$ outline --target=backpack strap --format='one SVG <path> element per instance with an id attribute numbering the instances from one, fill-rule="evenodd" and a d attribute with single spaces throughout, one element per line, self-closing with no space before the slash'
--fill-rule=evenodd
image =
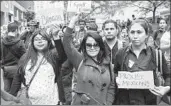
<path id="1" fill-rule="evenodd" d="M 159 52 L 160 62 L 159 63 L 161 75 L 163 75 L 162 64 L 162 52 L 163 51 L 159 50 Z"/>
<path id="2" fill-rule="evenodd" d="M 156 71 L 159 72 L 160 71 L 161 75 L 163 74 L 162 65 L 162 51 L 159 49 L 155 49 L 156 57 L 156 66 L 157 64 Z M 159 69 L 160 69 L 160 70 L 159 70 Z"/>
<path id="3" fill-rule="evenodd" d="M 76 71 L 76 73 L 79 69 L 80 71 L 81 65 L 82 65 L 84 60 L 82 60 L 79 65 Z"/>
<path id="4" fill-rule="evenodd" d="M 159 62 L 158 53 L 158 49 L 155 49 L 156 57 L 156 67 L 157 65 L 156 69 L 157 73 L 159 70 L 158 68 L 159 66 L 158 60 Z"/>

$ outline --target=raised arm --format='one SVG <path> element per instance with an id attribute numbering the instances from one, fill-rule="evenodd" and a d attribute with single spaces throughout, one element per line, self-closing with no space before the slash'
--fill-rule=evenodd
<path id="1" fill-rule="evenodd" d="M 67 58 L 67 57 L 64 50 L 62 42 L 58 33 L 59 33 L 59 29 L 55 27 L 56 28 L 53 28 L 50 30 L 52 38 L 53 38 L 53 39 L 52 43 L 54 40 L 55 47 L 57 51 L 58 56 L 59 64 L 62 65 L 64 61 L 65 62 Z"/>
<path id="2" fill-rule="evenodd" d="M 57 39 L 59 40 L 54 40 L 56 49 L 57 51 L 60 64 L 62 64 L 66 61 L 67 57 L 65 52 L 63 46 L 61 39 Z"/>
<path id="3" fill-rule="evenodd" d="M 79 19 L 79 15 L 75 16 L 74 16 L 71 20 L 67 28 L 66 29 L 65 33 L 64 34 L 63 43 L 65 52 L 67 55 L 68 59 L 73 65 L 76 69 L 77 69 L 82 59 L 82 57 L 81 53 L 78 52 L 78 51 L 74 46 L 72 42 L 72 35 L 73 29 L 75 25 L 75 24 L 78 20 Z"/>

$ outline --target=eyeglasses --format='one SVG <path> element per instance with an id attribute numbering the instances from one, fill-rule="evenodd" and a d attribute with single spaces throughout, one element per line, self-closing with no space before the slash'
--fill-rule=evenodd
<path id="1" fill-rule="evenodd" d="M 99 47 L 100 46 L 96 43 L 97 44 L 86 43 L 87 50 L 88 49 L 92 49 L 93 46 L 94 49 L 98 49 Z"/>
<path id="2" fill-rule="evenodd" d="M 34 41 L 48 41 L 44 38 L 40 38 L 42 39 L 35 38 Z"/>

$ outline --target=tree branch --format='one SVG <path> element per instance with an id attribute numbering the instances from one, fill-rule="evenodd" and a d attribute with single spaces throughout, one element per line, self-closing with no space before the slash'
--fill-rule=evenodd
<path id="1" fill-rule="evenodd" d="M 154 3 L 150 0 L 146 0 L 149 2 L 153 4 Z"/>
<path id="2" fill-rule="evenodd" d="M 166 0 L 163 1 L 156 6 L 156 8 L 163 4 Z"/>
<path id="3" fill-rule="evenodd" d="M 104 6 L 106 5 L 101 5 L 96 7 L 92 10 L 92 11 L 85 16 L 85 18 L 91 14 L 96 10 L 99 8 L 103 7 Z"/>
<path id="4" fill-rule="evenodd" d="M 153 10 L 148 8 L 142 7 L 138 5 L 134 4 L 131 4 L 138 7 L 149 11 L 153 11 Z"/>

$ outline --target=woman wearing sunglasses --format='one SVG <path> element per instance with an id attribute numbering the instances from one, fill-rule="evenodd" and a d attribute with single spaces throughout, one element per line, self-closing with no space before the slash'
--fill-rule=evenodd
<path id="1" fill-rule="evenodd" d="M 75 24 L 79 19 L 79 15 L 77 15 L 72 18 L 64 34 L 63 45 L 64 45 L 64 49 L 67 55 L 69 61 L 72 63 L 76 70 L 74 73 L 72 90 L 73 96 L 71 105 L 111 105 L 114 99 L 114 91 L 115 91 L 113 71 L 110 67 L 110 61 L 108 57 L 106 55 L 104 45 L 102 38 L 96 31 L 92 31 L 86 32 L 86 36 L 84 37 L 80 48 L 81 48 L 81 52 L 80 52 L 76 49 L 72 43 L 72 32 L 74 28 Z"/>

